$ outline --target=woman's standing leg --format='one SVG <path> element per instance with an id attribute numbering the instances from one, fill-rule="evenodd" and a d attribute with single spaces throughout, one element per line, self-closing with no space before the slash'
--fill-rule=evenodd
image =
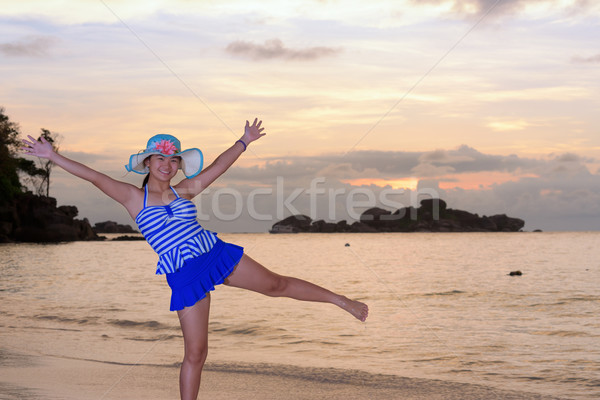
<path id="1" fill-rule="evenodd" d="M 180 395 L 182 400 L 196 400 L 198 395 L 200 385 L 202 369 L 206 360 L 208 349 L 208 327 L 210 304 L 210 295 L 208 292 L 206 297 L 191 307 L 187 307 L 177 312 L 179 317 L 184 339 L 184 346 L 185 352 L 180 374 Z"/>
<path id="2" fill-rule="evenodd" d="M 244 254 L 232 274 L 225 280 L 225 284 L 230 286 L 242 288 L 258 292 L 269 296 L 278 297 L 288 297 L 305 301 L 324 302 L 336 305 L 348 312 L 361 321 L 365 321 L 368 315 L 368 309 L 367 305 L 361 302 L 349 299 L 312 283 L 296 278 L 278 275 L 269 270 L 248 256 Z"/>

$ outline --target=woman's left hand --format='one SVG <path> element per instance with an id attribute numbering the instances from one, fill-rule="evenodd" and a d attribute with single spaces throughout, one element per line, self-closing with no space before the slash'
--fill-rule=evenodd
<path id="1" fill-rule="evenodd" d="M 251 126 L 249 122 L 250 121 L 246 121 L 245 130 L 244 134 L 241 139 L 247 145 L 265 135 L 267 133 L 262 133 L 265 128 L 261 128 L 262 120 L 260 122 L 256 117 L 254 121 Z"/>

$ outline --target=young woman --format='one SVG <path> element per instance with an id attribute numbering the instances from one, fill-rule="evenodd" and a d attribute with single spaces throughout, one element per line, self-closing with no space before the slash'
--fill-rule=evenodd
<path id="1" fill-rule="evenodd" d="M 202 171 L 202 153 L 195 148 L 182 151 L 179 141 L 171 135 L 156 135 L 149 140 L 145 150 L 130 157 L 126 170 L 148 175 L 142 188 L 118 181 L 53 151 L 51 144 L 42 138 L 40 142 L 28 135 L 29 140 L 23 140 L 23 151 L 27 154 L 48 159 L 72 174 L 90 182 L 125 207 L 150 245 L 159 255 L 157 274 L 165 274 L 168 283 L 172 290 L 171 311 L 177 311 L 183 334 L 185 351 L 180 373 L 180 389 L 181 399 L 197 399 L 202 370 L 207 354 L 207 342 L 210 299 L 210 292 L 218 283 L 255 291 L 272 297 L 287 297 L 307 301 L 331 303 L 348 312 L 361 321 L 365 321 L 369 312 L 366 304 L 352 300 L 306 281 L 273 273 L 244 253 L 241 247 L 221 241 L 214 233 L 204 230 L 196 219 L 196 207 L 191 201 L 230 167 L 246 149 L 249 144 L 265 135 L 256 118 L 251 126 L 246 120 L 245 131 L 241 139 L 215 159 L 211 165 Z M 187 177 L 173 187 L 170 183 L 180 168 Z"/>

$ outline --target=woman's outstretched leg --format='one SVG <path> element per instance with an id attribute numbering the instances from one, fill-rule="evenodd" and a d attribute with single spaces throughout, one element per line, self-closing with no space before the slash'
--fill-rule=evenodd
<path id="1" fill-rule="evenodd" d="M 258 292 L 273 297 L 287 297 L 305 301 L 324 302 L 333 304 L 338 306 L 351 314 L 361 321 L 365 321 L 368 315 L 368 309 L 367 305 L 361 302 L 349 299 L 344 296 L 339 295 L 319 286 L 301 279 L 279 275 L 272 272 L 248 256 L 244 254 L 242 258 L 232 274 L 226 279 L 225 284 L 230 286 L 242 288 Z"/>
<path id="2" fill-rule="evenodd" d="M 210 303 L 210 295 L 208 292 L 206 297 L 192 306 L 178 311 L 181 327 L 183 332 L 185 353 L 180 373 L 180 395 L 182 400 L 196 400 L 198 395 L 200 385 L 202 369 L 207 356 L 208 348 L 208 326 Z"/>

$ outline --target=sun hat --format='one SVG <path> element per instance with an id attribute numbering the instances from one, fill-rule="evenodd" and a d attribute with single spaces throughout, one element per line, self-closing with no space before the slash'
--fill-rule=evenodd
<path id="1" fill-rule="evenodd" d="M 203 154 L 199 149 L 193 148 L 182 151 L 180 141 L 174 136 L 166 134 L 159 134 L 150 138 L 147 143 L 146 149 L 136 154 L 131 155 L 128 163 L 125 167 L 127 171 L 141 174 L 145 174 L 149 173 L 149 168 L 144 164 L 144 160 L 151 155 L 176 156 L 181 157 L 181 168 L 184 174 L 188 178 L 193 178 L 202 170 L 203 162 Z"/>

